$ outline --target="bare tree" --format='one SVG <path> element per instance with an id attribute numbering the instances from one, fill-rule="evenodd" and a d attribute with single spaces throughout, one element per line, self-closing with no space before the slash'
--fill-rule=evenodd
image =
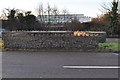
<path id="1" fill-rule="evenodd" d="M 6 8 L 2 10 L 2 13 L 1 18 L 4 19 L 8 19 L 8 17 L 10 14 L 11 9 L 10 8 Z"/>
<path id="2" fill-rule="evenodd" d="M 14 9 L 6 8 L 2 10 L 2 15 L 0 16 L 4 19 L 8 19 L 12 17 L 14 17 L 15 19 L 15 17 L 19 12 L 20 14 L 20 10 L 18 9 L 12 8 Z"/>
<path id="3" fill-rule="evenodd" d="M 64 16 L 64 22 L 66 18 L 67 13 L 68 15 L 68 10 L 67 9 L 63 9 L 62 12 Z"/>
<path id="4" fill-rule="evenodd" d="M 54 16 L 54 21 L 55 19 L 57 23 L 58 21 L 58 17 L 59 11 L 57 7 L 55 5 L 52 10 L 52 12 Z"/>
<path id="5" fill-rule="evenodd" d="M 49 6 L 49 2 L 47 5 L 47 9 L 48 19 L 48 24 L 50 24 L 50 20 L 51 10 L 52 10 L 50 4 Z"/>
<path id="6" fill-rule="evenodd" d="M 40 21 L 43 22 L 44 20 L 44 12 L 43 5 L 44 4 L 40 3 L 37 10 L 38 14 L 39 18 L 40 16 Z"/>
<path id="7" fill-rule="evenodd" d="M 2 11 L 1 17 L 0 15 L 1 19 L 5 19 L 6 20 L 8 15 L 7 14 L 6 10 L 4 8 Z"/>

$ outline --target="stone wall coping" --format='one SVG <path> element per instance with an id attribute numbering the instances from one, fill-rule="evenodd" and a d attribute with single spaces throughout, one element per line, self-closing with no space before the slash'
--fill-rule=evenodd
<path id="1" fill-rule="evenodd" d="M 74 31 L 11 31 L 14 32 L 24 32 L 37 33 L 69 33 Z"/>
<path id="2" fill-rule="evenodd" d="M 107 33 L 104 31 L 87 31 L 85 32 L 94 33 Z"/>
<path id="3" fill-rule="evenodd" d="M 13 32 L 24 32 L 37 33 L 67 33 L 76 32 L 74 31 L 12 31 Z M 96 33 L 107 33 L 103 31 L 77 31 L 79 32 L 83 32 Z M 11 31 L 7 31 L 7 32 L 11 32 Z"/>

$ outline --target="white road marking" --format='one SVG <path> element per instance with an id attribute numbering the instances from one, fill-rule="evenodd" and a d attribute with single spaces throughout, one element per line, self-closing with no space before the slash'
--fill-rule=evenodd
<path id="1" fill-rule="evenodd" d="M 39 77 L 42 78 L 44 77 Z"/>
<path id="2" fill-rule="evenodd" d="M 118 57 L 119 53 L 106 53 L 104 54 L 113 55 L 117 55 Z"/>
<path id="3" fill-rule="evenodd" d="M 120 55 L 117 53 L 112 53 L 112 54 L 116 55 Z"/>
<path id="4" fill-rule="evenodd" d="M 86 69 L 86 68 L 91 69 L 96 69 L 94 68 L 99 69 L 116 69 L 120 68 L 120 66 L 63 66 L 63 68 L 66 68 L 77 69 L 81 68 Z"/>

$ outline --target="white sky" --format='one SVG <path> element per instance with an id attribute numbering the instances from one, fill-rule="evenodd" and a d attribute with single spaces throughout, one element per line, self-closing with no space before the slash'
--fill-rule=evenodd
<path id="1" fill-rule="evenodd" d="M 45 9 L 48 2 L 51 6 L 52 8 L 55 4 L 56 5 L 58 9 L 63 10 L 61 9 L 66 9 L 70 12 L 68 13 L 73 13 L 84 14 L 86 16 L 95 17 L 100 14 L 101 14 L 100 8 L 101 9 L 102 9 L 101 5 L 104 3 L 105 3 L 107 4 L 112 2 L 114 0 L 0 0 L 0 14 L 2 13 L 2 9 L 7 8 L 11 8 L 12 10 L 12 8 L 25 10 L 28 11 L 30 10 L 34 13 L 32 14 L 36 14 L 35 11 L 36 13 L 36 8 L 37 8 L 39 3 L 43 3 L 44 7 L 45 7 Z"/>

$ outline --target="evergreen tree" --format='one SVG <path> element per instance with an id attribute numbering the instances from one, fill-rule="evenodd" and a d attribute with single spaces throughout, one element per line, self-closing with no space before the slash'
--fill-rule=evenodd
<path id="1" fill-rule="evenodd" d="M 114 34 L 112 35 L 117 34 L 118 34 L 118 1 L 114 0 L 112 3 L 112 7 L 110 13 L 109 11 L 110 17 L 110 28 L 109 26 L 110 30 L 110 34 Z"/>

